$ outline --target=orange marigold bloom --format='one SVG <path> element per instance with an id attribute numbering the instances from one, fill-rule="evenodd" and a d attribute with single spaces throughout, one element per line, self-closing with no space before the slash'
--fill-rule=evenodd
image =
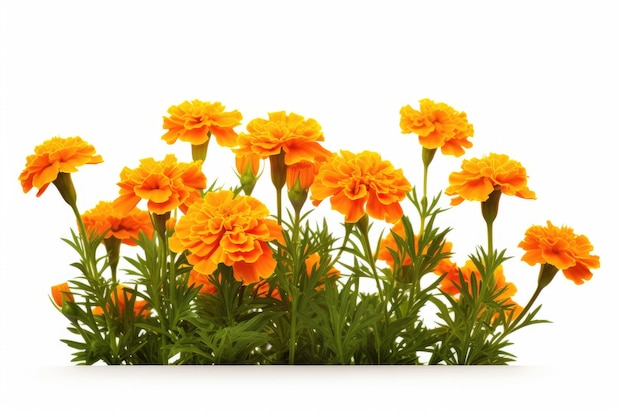
<path id="1" fill-rule="evenodd" d="M 250 174 L 255 177 L 257 177 L 260 166 L 260 157 L 255 154 L 247 154 L 242 156 L 236 155 L 235 158 L 235 163 L 237 171 L 240 176 L 243 176 L 247 174 Z"/>
<path id="2" fill-rule="evenodd" d="M 473 261 L 467 260 L 464 266 L 459 268 L 456 263 L 446 260 L 438 265 L 435 271 L 436 275 L 442 275 L 446 273 L 439 286 L 442 291 L 453 296 L 459 296 L 459 291 L 461 276 L 468 284 L 473 273 L 479 282 L 483 279 Z M 496 268 L 494 276 L 495 280 L 495 290 L 498 291 L 503 289 L 505 290 L 494 299 L 507 307 L 514 318 L 523 310 L 512 298 L 517 293 L 517 288 L 512 282 L 507 282 L 501 265 Z M 471 294 L 471 287 L 469 287 L 470 292 Z"/>
<path id="3" fill-rule="evenodd" d="M 187 259 L 196 271 L 207 275 L 213 273 L 220 262 L 233 267 L 234 278 L 246 284 L 258 282 L 262 278 L 266 278 L 273 273 L 276 263 L 268 243 L 275 240 L 283 242 L 282 230 L 276 221 L 269 218 L 269 209 L 258 200 L 249 196 L 236 196 L 229 190 L 208 193 L 189 207 L 188 212 L 177 221 L 173 236 L 169 239 L 170 249 L 176 252 L 188 251 Z"/>
<path id="4" fill-rule="evenodd" d="M 217 288 L 209 278 L 209 275 L 201 273 L 195 269 L 191 269 L 188 281 L 188 286 L 200 286 L 199 293 L 210 294 L 214 294 L 217 292 Z"/>
<path id="5" fill-rule="evenodd" d="M 462 162 L 461 171 L 451 173 L 449 177 L 449 186 L 445 191 L 446 195 L 457 196 L 451 200 L 451 205 L 457 205 L 465 200 L 485 202 L 494 190 L 498 189 L 504 194 L 529 199 L 536 199 L 535 192 L 527 188 L 527 177 L 525 168 L 518 162 L 510 159 L 507 155 L 492 153 L 482 158 L 473 158 Z"/>
<path id="6" fill-rule="evenodd" d="M 197 100 L 186 101 L 178 105 L 172 106 L 168 109 L 169 117 L 163 116 L 163 128 L 169 130 L 161 138 L 171 145 L 178 139 L 195 145 L 199 145 L 209 141 L 209 133 L 214 136 L 220 146 L 232 147 L 236 145 L 237 135 L 233 128 L 241 124 L 242 116 L 238 110 L 226 112 L 225 107 L 219 102 L 206 102 Z"/>
<path id="7" fill-rule="evenodd" d="M 541 264 L 550 264 L 562 271 L 565 277 L 580 285 L 591 278 L 593 274 L 590 269 L 600 267 L 599 256 L 590 254 L 594 248 L 586 236 L 575 234 L 572 228 L 565 226 L 557 227 L 547 220 L 547 226 L 532 226 L 526 231 L 524 239 L 519 243 L 519 247 L 526 251 L 521 259 L 530 265 Z"/>
<path id="8" fill-rule="evenodd" d="M 246 195 L 250 195 L 254 188 L 258 179 L 258 173 L 260 166 L 260 157 L 255 154 L 246 154 L 242 155 L 236 155 L 235 160 L 236 168 L 238 173 L 241 186 Z"/>
<path id="9" fill-rule="evenodd" d="M 286 175 L 286 185 L 289 190 L 293 189 L 297 182 L 299 182 L 299 188 L 303 190 L 308 190 L 312 184 L 316 174 L 319 172 L 320 163 L 316 161 L 306 161 L 304 160 L 287 166 Z"/>
<path id="10" fill-rule="evenodd" d="M 72 137 L 66 138 L 54 137 L 35 147 L 34 154 L 27 157 L 26 165 L 19 177 L 24 193 L 28 192 L 34 187 L 38 189 L 36 196 L 40 197 L 50 184 L 57 179 L 59 173 L 69 173 L 76 172 L 78 167 L 87 164 L 95 164 L 103 162 L 102 156 L 97 155 L 94 147 L 79 137 Z"/>
<path id="11" fill-rule="evenodd" d="M 106 234 L 103 239 L 114 237 L 121 240 L 122 243 L 132 246 L 135 246 L 141 230 L 151 238 L 154 231 L 149 213 L 134 206 L 129 213 L 124 213 L 115 209 L 113 203 L 108 201 L 101 201 L 93 208 L 83 213 L 82 219 L 89 234 L 94 232 L 100 235 Z"/>
<path id="12" fill-rule="evenodd" d="M 419 141 L 424 148 L 433 149 L 441 148 L 441 152 L 446 155 L 452 155 L 459 157 L 465 153 L 465 148 L 470 148 L 474 145 L 467 139 L 474 134 L 473 124 L 469 124 L 465 113 L 457 111 L 445 103 L 436 103 L 429 99 L 421 99 L 420 104 L 420 110 L 415 110 L 409 104 L 401 108 L 400 128 L 403 134 L 414 133 L 418 135 Z"/>
<path id="13" fill-rule="evenodd" d="M 394 268 L 395 263 L 392 252 L 399 253 L 400 250 L 395 237 L 391 232 L 392 232 L 404 239 L 406 239 L 406 232 L 402 221 L 399 221 L 394 224 L 387 236 L 381 242 L 378 259 L 385 261 L 390 268 Z M 406 253 L 401 266 L 407 266 L 411 264 L 411 257 Z M 417 249 L 418 244 L 419 235 L 414 235 L 414 244 Z"/>
<path id="14" fill-rule="evenodd" d="M 256 295 L 260 297 L 269 297 L 273 298 L 277 300 L 281 300 L 280 292 L 277 287 L 273 287 L 270 293 L 270 283 L 265 279 L 263 279 L 254 285 L 256 291 Z"/>
<path id="15" fill-rule="evenodd" d="M 325 140 L 318 121 L 311 119 L 306 119 L 302 116 L 294 113 L 287 115 L 285 111 L 268 113 L 269 119 L 256 118 L 249 122 L 247 126 L 248 134 L 240 133 L 237 140 L 238 148 L 234 150 L 238 155 L 255 154 L 263 159 L 285 152 L 285 165 L 292 165 L 303 160 L 318 160 L 327 158 L 331 153 L 318 143 Z"/>
<path id="16" fill-rule="evenodd" d="M 206 188 L 206 178 L 202 171 L 201 161 L 195 161 L 191 163 L 179 163 L 174 155 L 169 154 L 161 161 L 156 161 L 152 158 L 141 159 L 139 167 L 132 169 L 126 167 L 122 170 L 118 184 L 120 188 L 120 196 L 113 202 L 116 209 L 128 212 L 143 199 L 147 200 L 148 211 L 158 214 L 164 214 L 180 207 L 183 211 L 196 199 L 200 197 L 200 190 Z"/>
<path id="17" fill-rule="evenodd" d="M 316 206 L 325 198 L 330 197 L 331 207 L 345 215 L 346 222 L 355 223 L 367 212 L 371 217 L 393 223 L 399 220 L 403 213 L 400 203 L 412 187 L 403 174 L 402 169 L 395 169 L 389 161 L 383 161 L 378 153 L 370 151 L 364 151 L 358 154 L 343 150 L 321 165 L 319 172 L 310 188 L 311 198 Z"/>
<path id="18" fill-rule="evenodd" d="M 128 301 L 134 296 L 129 287 L 122 284 L 119 284 L 111 295 L 114 304 L 117 308 L 117 314 L 123 316 Z M 142 300 L 137 297 L 135 297 L 133 308 L 134 315 L 146 317 L 150 315 L 150 308 L 146 300 Z M 92 314 L 96 315 L 100 315 L 104 314 L 103 307 L 97 306 L 92 309 Z M 112 305 L 107 304 L 106 308 L 110 309 Z"/>
<path id="19" fill-rule="evenodd" d="M 58 284 L 51 287 L 52 298 L 59 307 L 62 307 L 65 302 L 68 301 L 74 302 L 75 301 L 73 293 L 70 292 L 69 286 L 67 282 L 62 283 Z"/>
<path id="20" fill-rule="evenodd" d="M 305 260 L 305 266 L 308 277 L 313 273 L 313 268 L 319 269 L 321 259 L 319 253 L 311 253 Z M 330 266 L 321 277 L 322 279 L 326 277 L 332 280 L 338 279 L 341 275 L 340 271 L 334 267 Z M 317 291 L 324 287 L 325 283 L 323 281 L 316 287 Z"/>

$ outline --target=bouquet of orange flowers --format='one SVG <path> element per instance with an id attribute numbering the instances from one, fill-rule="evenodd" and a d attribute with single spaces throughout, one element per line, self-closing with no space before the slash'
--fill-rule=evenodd
<path id="1" fill-rule="evenodd" d="M 541 322 L 535 300 L 559 271 L 577 285 L 589 280 L 600 261 L 587 237 L 550 221 L 529 227 L 519 245 L 525 252 L 521 260 L 539 267 L 536 291 L 524 305 L 513 300 L 517 287 L 506 279 L 502 265 L 511 258 L 493 245 L 493 231 L 501 196 L 536 199 L 528 185 L 525 167 L 504 153 L 463 160 L 459 171 L 449 174 L 449 187 L 431 196 L 428 190 L 428 169 L 438 153 L 460 158 L 472 146 L 473 126 L 465 114 L 444 103 L 422 98 L 417 109 L 407 105 L 401 108 L 399 125 L 403 134 L 415 135 L 421 147 L 424 183 L 415 188 L 393 164 L 371 150 L 331 152 L 323 147 L 324 135 L 318 121 L 281 110 L 250 121 L 243 132 L 234 131 L 244 119 L 238 110 L 229 111 L 219 102 L 187 101 L 169 108 L 163 119 L 163 141 L 172 146 L 178 141 L 191 143 L 191 162 L 181 162 L 171 153 L 161 160 L 146 158 L 120 172 L 118 196 L 81 213 L 71 175 L 84 165 L 104 162 L 93 146 L 79 137 L 51 138 L 35 148 L 19 178 L 25 193 L 36 187 L 39 197 L 52 183 L 73 211 L 77 224 L 65 242 L 78 254 L 76 277 L 51 287 L 52 304 L 67 318 L 73 339 L 61 340 L 73 350 L 73 362 L 82 364 L 508 364 L 515 360 L 509 336 L 527 326 Z M 446 238 L 451 229 L 440 225 L 438 215 L 464 202 L 480 205 L 488 242 L 460 264 L 453 260 L 452 243 Z M 219 146 L 231 148 L 240 183 L 220 188 L 202 172 L 212 138 Z M 254 193 L 262 162 L 267 162 L 275 194 L 275 214 Z M 325 203 L 345 218 L 339 228 L 314 215 Z M 386 232 L 376 237 L 372 224 L 382 224 Z M 128 246 L 134 248 L 134 256 L 121 254 Z M 451 197 L 450 207 L 441 201 L 443 195 Z"/>

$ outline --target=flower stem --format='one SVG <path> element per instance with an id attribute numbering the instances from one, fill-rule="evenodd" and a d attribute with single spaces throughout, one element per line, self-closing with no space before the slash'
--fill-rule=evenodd
<path id="1" fill-rule="evenodd" d="M 427 213 L 427 201 L 428 179 L 428 168 L 434 157 L 436 153 L 436 149 L 430 149 L 422 147 L 423 176 L 423 189 L 421 203 L 422 206 L 420 214 L 420 235 L 423 231 L 425 226 L 425 221 Z"/>

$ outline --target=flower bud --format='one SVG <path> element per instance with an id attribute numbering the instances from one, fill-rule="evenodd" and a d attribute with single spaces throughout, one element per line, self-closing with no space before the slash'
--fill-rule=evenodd
<path id="1" fill-rule="evenodd" d="M 236 156 L 236 166 L 239 177 L 240 183 L 246 195 L 251 195 L 252 192 L 256 184 L 258 177 L 258 173 L 260 162 L 260 157 L 255 154 L 251 154 L 244 156 Z"/>
<path id="2" fill-rule="evenodd" d="M 67 282 L 64 282 L 59 284 L 51 286 L 51 291 L 52 297 L 54 301 L 58 306 L 62 308 L 66 301 L 74 302 L 74 295 L 70 291 L 69 286 Z"/>
<path id="3" fill-rule="evenodd" d="M 287 166 L 286 177 L 286 183 L 288 190 L 288 197 L 294 208 L 299 213 L 307 198 L 309 189 L 313 182 L 315 174 L 315 167 L 313 163 L 308 161 L 303 161 Z"/>

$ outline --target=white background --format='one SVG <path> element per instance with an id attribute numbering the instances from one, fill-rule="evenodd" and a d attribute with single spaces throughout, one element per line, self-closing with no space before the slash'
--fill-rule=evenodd
<path id="1" fill-rule="evenodd" d="M 124 410 L 156 412 L 237 410 L 251 403 L 267 412 L 307 415 L 346 413 L 415 411 L 493 415 L 615 415 L 623 408 L 623 269 L 619 263 L 622 252 L 623 134 L 623 50 L 617 1 L 466 1 L 172 1 L 168 2 L 4 1 L 0 7 L 0 122 L 2 209 L 0 240 L 2 295 L 0 319 L 3 415 L 35 415 L 42 408 L 50 415 L 97 415 Z M 120 168 L 137 166 L 140 158 L 175 153 L 182 161 L 190 158 L 188 144 L 162 142 L 162 118 L 170 105 L 194 99 L 222 102 L 228 110 L 239 109 L 247 121 L 281 109 L 316 119 L 323 127 L 328 149 L 376 150 L 418 184 L 421 180 L 420 150 L 415 136 L 399 133 L 399 108 L 425 97 L 444 102 L 467 114 L 476 131 L 466 157 L 480 157 L 490 152 L 505 153 L 526 166 L 537 201 L 503 197 L 495 227 L 495 245 L 515 257 L 505 264 L 506 277 L 518 286 L 517 302 L 524 304 L 535 288 L 537 269 L 520 262 L 517 246 L 528 226 L 552 220 L 589 237 L 602 261 L 592 280 L 578 287 L 560 274 L 540 296 L 541 316 L 553 322 L 525 329 L 513 338 L 517 366 L 505 368 L 442 369 L 372 368 L 353 369 L 216 368 L 163 369 L 77 368 L 69 364 L 70 351 L 59 339 L 67 336 L 65 319 L 48 303 L 49 286 L 73 277 L 74 253 L 60 238 L 69 236 L 74 216 L 53 187 L 37 200 L 35 190 L 24 196 L 17 178 L 34 146 L 53 136 L 79 136 L 94 145 L 106 162 L 84 167 L 74 176 L 81 212 L 116 195 Z M 486 245 L 479 204 L 466 202 L 441 216 L 440 225 L 454 227 L 450 235 L 460 262 L 479 245 Z M 230 151 L 211 142 L 205 173 L 228 186 L 236 184 Z M 459 168 L 462 160 L 437 154 L 432 166 L 430 188 L 433 193 L 446 187 L 448 173 Z M 273 194 L 266 171 L 257 194 L 272 206 Z M 339 403 L 322 401 L 328 395 Z"/>

